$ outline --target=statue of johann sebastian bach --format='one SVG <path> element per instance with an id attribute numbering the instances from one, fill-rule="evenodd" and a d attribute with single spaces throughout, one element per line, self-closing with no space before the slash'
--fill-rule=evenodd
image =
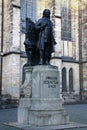
<path id="1" fill-rule="evenodd" d="M 54 50 L 54 46 L 56 43 L 54 39 L 53 32 L 53 25 L 50 19 L 50 11 L 49 9 L 45 9 L 43 12 L 43 17 L 37 21 L 34 28 L 33 27 L 34 31 L 38 32 L 36 34 L 38 38 L 37 39 L 35 44 L 34 42 L 34 49 L 36 45 L 36 49 L 37 51 L 39 55 L 38 60 L 38 64 L 40 65 L 47 64 L 45 65 L 49 64 L 51 56 L 51 54 Z M 36 51 L 35 51 L 33 52 L 32 51 L 32 55 L 33 57 L 33 53 L 35 53 Z"/>
<path id="2" fill-rule="evenodd" d="M 36 28 L 40 28 L 39 32 L 39 36 L 37 44 L 37 48 L 39 49 L 39 64 L 42 64 L 40 65 L 45 64 L 49 64 L 50 58 L 51 58 L 51 54 L 54 50 L 54 46 L 56 43 L 54 39 L 53 32 L 53 25 L 50 19 L 50 10 L 49 9 L 45 9 L 43 12 L 43 17 L 37 21 L 36 26 Z"/>

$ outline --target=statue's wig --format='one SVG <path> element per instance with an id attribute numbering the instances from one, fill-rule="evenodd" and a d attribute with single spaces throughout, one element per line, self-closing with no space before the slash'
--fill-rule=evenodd
<path id="1" fill-rule="evenodd" d="M 48 9 L 44 9 L 43 13 L 43 17 L 46 17 L 46 13 L 48 13 L 48 17 L 50 18 L 50 10 Z"/>

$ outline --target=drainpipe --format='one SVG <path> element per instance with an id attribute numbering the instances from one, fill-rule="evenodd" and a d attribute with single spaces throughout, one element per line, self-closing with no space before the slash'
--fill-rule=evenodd
<path id="1" fill-rule="evenodd" d="M 2 72 L 3 58 L 3 32 L 4 28 L 3 30 L 4 26 L 4 0 L 2 0 L 2 11 L 1 15 L 2 13 L 1 20 L 2 20 L 1 23 L 1 51 L 0 55 L 1 59 L 1 66 L 0 67 L 1 67 L 0 80 L 0 96 L 1 98 L 2 90 Z"/>

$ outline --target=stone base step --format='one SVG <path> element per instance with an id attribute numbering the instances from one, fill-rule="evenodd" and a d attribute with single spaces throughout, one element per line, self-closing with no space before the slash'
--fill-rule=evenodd
<path id="1" fill-rule="evenodd" d="M 37 126 L 33 126 L 21 124 L 15 123 L 6 123 L 8 124 L 4 123 L 3 126 L 4 124 L 4 128 L 11 128 L 9 129 L 14 128 L 16 129 L 14 130 L 18 129 L 19 130 L 23 129 L 24 130 L 67 130 L 68 129 L 73 130 L 71 129 L 76 130 L 81 130 L 79 129 L 84 130 L 86 130 L 87 128 L 87 124 L 78 123 L 74 122 L 70 122 L 69 124 L 60 125 L 56 125 L 44 126 L 39 127 Z"/>

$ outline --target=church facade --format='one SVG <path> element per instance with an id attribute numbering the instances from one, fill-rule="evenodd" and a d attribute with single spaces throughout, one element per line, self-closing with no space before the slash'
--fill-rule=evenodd
<path id="1" fill-rule="evenodd" d="M 56 52 L 52 53 L 52 57 L 50 63 L 53 65 L 58 66 L 58 67 L 60 74 L 60 92 L 61 98 L 62 96 L 64 100 L 75 100 L 86 99 L 87 97 L 87 35 L 87 12 L 86 7 L 87 9 L 87 4 L 86 0 L 33 0 L 1 0 L 0 3 L 0 95 L 3 94 L 9 94 L 14 98 L 19 98 L 20 94 L 20 87 L 24 80 L 24 73 L 23 69 L 27 59 L 24 46 L 25 34 L 24 34 L 26 29 L 25 22 L 26 17 L 30 18 L 35 22 L 40 18 L 42 17 L 42 13 L 45 8 L 50 9 L 51 13 L 51 19 L 53 23 L 54 29 L 54 33 L 55 39 L 57 43 L 55 46 L 55 51 Z"/>

